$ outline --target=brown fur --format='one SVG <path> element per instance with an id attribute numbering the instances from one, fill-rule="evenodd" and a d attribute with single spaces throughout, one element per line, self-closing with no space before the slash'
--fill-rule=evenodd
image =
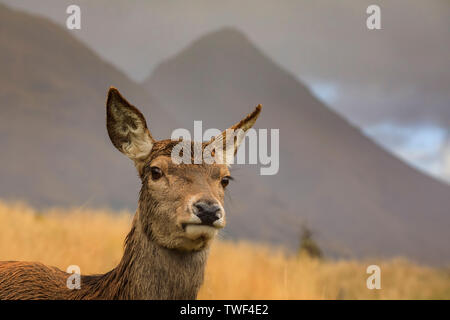
<path id="1" fill-rule="evenodd" d="M 190 208 L 192 199 L 199 199 L 216 202 L 223 206 L 224 191 L 220 179 L 230 174 L 225 164 L 184 164 L 176 165 L 170 160 L 171 151 L 177 142 L 169 140 L 155 141 L 148 130 L 145 119 L 138 109 L 127 102 L 116 89 L 111 88 L 108 94 L 107 105 L 107 129 L 112 142 L 118 149 L 133 160 L 140 176 L 142 184 L 137 211 L 133 220 L 132 227 L 126 239 L 123 257 L 117 267 L 105 274 L 99 275 L 81 276 L 81 289 L 69 289 L 66 284 L 69 274 L 54 267 L 49 267 L 40 263 L 24 262 L 0 262 L 0 299 L 195 299 L 202 283 L 209 245 L 213 238 L 209 232 L 196 238 L 188 237 L 183 223 L 193 214 Z M 234 127 L 246 127 L 250 121 L 252 125 L 260 111 L 260 107 Z M 152 179 L 151 168 L 157 166 L 164 173 L 161 179 Z"/>

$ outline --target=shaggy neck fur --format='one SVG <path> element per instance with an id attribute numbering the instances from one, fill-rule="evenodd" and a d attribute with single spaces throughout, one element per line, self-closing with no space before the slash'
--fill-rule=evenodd
<path id="1" fill-rule="evenodd" d="M 202 283 L 208 250 L 185 252 L 165 248 L 156 243 L 143 231 L 139 222 L 139 211 L 133 222 L 133 226 L 126 240 L 124 255 L 118 266 L 110 272 L 100 276 L 82 276 L 81 289 L 73 292 L 74 298 L 103 299 L 195 299 Z"/>

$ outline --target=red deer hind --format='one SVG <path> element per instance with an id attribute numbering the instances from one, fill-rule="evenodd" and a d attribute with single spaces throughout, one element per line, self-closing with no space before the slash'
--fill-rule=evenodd
<path id="1" fill-rule="evenodd" d="M 224 190 L 231 178 L 226 161 L 212 163 L 190 164 L 183 163 L 175 164 L 171 157 L 172 150 L 178 142 L 170 140 L 155 141 L 147 127 L 146 121 L 142 113 L 123 98 L 116 88 L 110 88 L 107 100 L 107 129 L 110 138 L 115 147 L 133 161 L 141 179 L 142 185 L 137 210 L 133 220 L 131 229 L 125 240 L 123 257 L 117 267 L 107 273 L 99 275 L 81 275 L 81 289 L 70 289 L 66 286 L 69 274 L 54 267 L 49 267 L 40 263 L 24 262 L 0 262 L 0 299 L 195 299 L 202 283 L 209 245 L 219 230 L 225 226 L 225 212 L 223 206 Z M 231 128 L 235 130 L 240 129 L 245 133 L 255 122 L 261 110 L 260 104 L 252 113 Z M 201 143 L 203 150 L 223 141 L 224 133 L 208 142 Z M 241 140 L 233 138 L 234 155 Z"/>

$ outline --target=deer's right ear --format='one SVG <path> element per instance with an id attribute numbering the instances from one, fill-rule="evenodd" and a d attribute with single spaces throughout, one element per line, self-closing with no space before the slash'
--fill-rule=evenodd
<path id="1" fill-rule="evenodd" d="M 109 90 L 106 104 L 107 110 L 107 128 L 110 139 L 116 148 L 134 161 L 137 167 L 139 161 L 144 159 L 150 154 L 154 141 L 147 127 L 146 121 L 141 112 L 127 101 L 119 92 L 116 88 L 111 87 Z"/>

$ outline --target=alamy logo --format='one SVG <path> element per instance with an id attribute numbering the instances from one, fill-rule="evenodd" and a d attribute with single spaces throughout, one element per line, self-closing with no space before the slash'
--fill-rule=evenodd
<path id="1" fill-rule="evenodd" d="M 381 29 L 381 10 L 379 6 L 377 5 L 371 5 L 367 7 L 366 13 L 369 14 L 369 15 L 366 21 L 366 25 L 369 30 L 377 30 Z"/>
<path id="2" fill-rule="evenodd" d="M 279 167 L 279 129 L 270 129 L 269 133 L 267 129 L 257 129 L 250 128 L 245 131 L 241 129 L 228 129 L 224 132 L 214 128 L 207 129 L 203 134 L 202 121 L 194 121 L 194 133 L 193 140 L 189 130 L 182 128 L 177 129 L 172 132 L 171 140 L 176 141 L 180 141 L 172 150 L 171 159 L 176 164 L 199 164 L 203 163 L 210 164 L 216 163 L 230 165 L 235 163 L 240 164 L 255 164 L 259 163 L 264 166 L 260 168 L 260 175 L 274 175 L 278 173 Z M 212 141 L 206 146 L 202 141 Z M 191 141 L 193 141 L 193 149 L 191 146 Z M 270 144 L 269 142 L 268 135 L 270 135 Z M 248 140 L 248 147 L 245 145 Z"/>
<path id="3" fill-rule="evenodd" d="M 66 284 L 67 288 L 71 290 L 77 289 L 77 290 L 81 289 L 81 271 L 79 266 L 75 265 L 69 265 L 66 271 L 67 273 L 71 274 L 67 279 Z"/>
<path id="4" fill-rule="evenodd" d="M 73 30 L 75 29 L 80 30 L 81 28 L 81 10 L 79 6 L 77 5 L 69 5 L 66 10 L 66 13 L 70 15 L 68 17 L 66 20 L 66 25 L 68 29 Z"/>
<path id="5" fill-rule="evenodd" d="M 367 274 L 371 274 L 367 279 L 366 284 L 367 288 L 371 290 L 376 289 L 381 289 L 381 270 L 379 266 L 377 265 L 369 265 L 366 270 Z"/>

